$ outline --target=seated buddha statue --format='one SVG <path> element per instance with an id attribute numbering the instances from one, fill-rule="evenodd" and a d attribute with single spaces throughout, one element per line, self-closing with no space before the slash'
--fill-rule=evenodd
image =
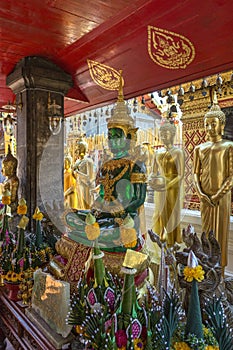
<path id="1" fill-rule="evenodd" d="M 68 236 L 75 241 L 91 247 L 95 239 L 94 226 L 98 226 L 100 233 L 97 238 L 100 249 L 107 252 L 125 252 L 128 248 L 139 250 L 143 243 L 142 233 L 140 230 L 139 208 L 143 205 L 146 195 L 146 166 L 137 151 L 132 151 L 135 146 L 135 142 L 137 129 L 134 120 L 130 115 L 127 107 L 125 104 L 123 96 L 122 79 L 120 84 L 117 103 L 112 115 L 108 121 L 108 143 L 112 156 L 101 164 L 100 168 L 97 173 L 96 185 L 99 185 L 99 193 L 89 210 L 79 210 L 67 211 L 64 216 L 65 223 L 69 228 Z"/>
<path id="2" fill-rule="evenodd" d="M 18 196 L 19 180 L 17 176 L 17 167 L 18 163 L 17 158 L 14 157 L 11 152 L 10 145 L 8 147 L 8 152 L 2 162 L 2 173 L 5 178 L 5 179 L 2 185 L 2 192 L 4 192 L 7 190 L 10 192 L 11 196 L 11 203 L 10 205 L 12 213 L 15 213 L 17 208 L 18 202 Z"/>

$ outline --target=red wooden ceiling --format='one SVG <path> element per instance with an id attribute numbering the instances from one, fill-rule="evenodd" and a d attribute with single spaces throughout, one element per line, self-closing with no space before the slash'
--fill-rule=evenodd
<path id="1" fill-rule="evenodd" d="M 0 107 L 9 101 L 13 101 L 14 97 L 10 89 L 5 84 L 6 76 L 12 71 L 19 60 L 26 56 L 41 56 L 46 57 L 58 65 L 73 76 L 74 86 L 66 95 L 72 99 L 65 99 L 65 114 L 69 115 L 79 110 L 86 109 L 99 104 L 104 104 L 116 100 L 116 92 L 103 89 L 94 82 L 90 75 L 87 63 L 87 58 L 109 66 L 117 70 L 122 69 L 125 82 L 124 93 L 127 98 L 186 82 L 233 68 L 233 2 L 229 0 L 176 0 L 134 0 L 27 0 L 23 1 L 1 0 L 0 13 Z M 148 25 L 174 32 L 184 36 L 189 39 L 195 48 L 195 57 L 191 64 L 184 69 L 169 69 L 161 67 L 152 60 L 148 53 L 148 46 L 147 29 Z"/>

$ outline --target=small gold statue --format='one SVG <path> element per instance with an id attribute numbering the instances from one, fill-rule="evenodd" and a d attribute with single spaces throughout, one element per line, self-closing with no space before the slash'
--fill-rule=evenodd
<path id="1" fill-rule="evenodd" d="M 71 166 L 72 160 L 72 158 L 68 155 L 66 155 L 64 161 L 64 202 L 65 208 L 73 208 L 77 209 L 77 198 L 76 183 L 76 179 Z"/>
<path id="2" fill-rule="evenodd" d="M 3 192 L 7 190 L 11 193 L 11 203 L 10 205 L 12 213 L 15 213 L 17 208 L 18 202 L 18 196 L 19 180 L 16 173 L 17 171 L 17 167 L 18 163 L 17 159 L 13 156 L 11 152 L 10 145 L 8 147 L 8 152 L 2 162 L 2 172 L 3 174 L 6 178 L 4 182 L 3 181 L 2 192 Z"/>
<path id="3" fill-rule="evenodd" d="M 205 115 L 204 120 L 205 130 L 209 141 L 195 147 L 194 152 L 194 180 L 197 192 L 200 199 L 200 205 L 202 224 L 202 231 L 208 233 L 213 230 L 221 248 L 222 253 L 221 258 L 221 262 L 223 269 L 227 264 L 229 225 L 231 209 L 231 190 L 233 186 L 233 142 L 222 138 L 226 120 L 225 115 L 221 110 L 219 106 L 215 95 L 212 107 Z"/>
<path id="4" fill-rule="evenodd" d="M 77 198 L 77 209 L 88 209 L 91 207 L 93 200 L 93 196 L 92 191 L 95 187 L 95 183 L 94 164 L 92 159 L 86 154 L 87 150 L 87 146 L 86 142 L 81 138 L 77 143 L 77 148 L 78 158 L 73 168 L 74 174 L 76 178 Z"/>

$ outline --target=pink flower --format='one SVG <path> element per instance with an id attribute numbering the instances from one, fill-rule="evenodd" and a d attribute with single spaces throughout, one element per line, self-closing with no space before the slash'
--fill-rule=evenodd
<path id="1" fill-rule="evenodd" d="M 125 331 L 123 330 L 118 330 L 115 334 L 117 347 L 120 348 L 121 348 L 127 345 L 127 336 Z"/>

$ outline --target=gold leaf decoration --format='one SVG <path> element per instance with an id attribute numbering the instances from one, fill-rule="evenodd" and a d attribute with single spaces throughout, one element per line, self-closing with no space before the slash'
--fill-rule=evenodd
<path id="1" fill-rule="evenodd" d="M 195 56 L 195 49 L 193 45 L 190 40 L 183 36 L 179 34 L 155 27 L 148 25 L 148 52 L 152 60 L 157 64 L 165 68 L 172 69 L 183 69 L 187 67 L 193 60 Z"/>
<path id="2" fill-rule="evenodd" d="M 97 62 L 92 60 L 87 59 L 88 64 L 89 68 L 90 74 L 93 80 L 97 84 L 103 88 L 109 90 L 117 90 L 119 89 L 120 79 L 120 72 L 119 72 L 111 67 L 108 66 Z"/>

